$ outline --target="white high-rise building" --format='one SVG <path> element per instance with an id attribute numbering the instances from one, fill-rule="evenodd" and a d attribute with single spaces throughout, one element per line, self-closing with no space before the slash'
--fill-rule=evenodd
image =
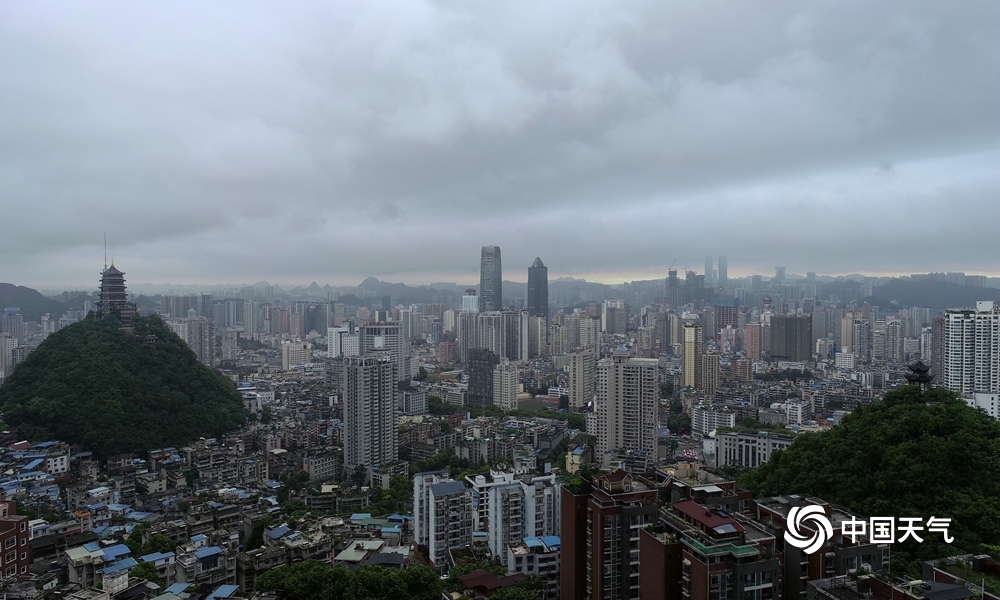
<path id="1" fill-rule="evenodd" d="M 517 398 L 519 390 L 518 371 L 517 364 L 512 362 L 506 358 L 500 358 L 500 363 L 494 367 L 493 380 L 493 404 L 505 411 L 517 410 Z"/>
<path id="2" fill-rule="evenodd" d="M 428 523 L 428 556 L 434 568 L 442 572 L 447 566 L 448 550 L 452 548 L 464 548 L 473 542 L 473 521 L 472 492 L 462 482 L 450 480 L 431 485 L 427 505 L 429 514 Z"/>
<path id="3" fill-rule="evenodd" d="M 281 343 L 282 359 L 282 370 L 287 371 L 299 366 L 307 365 L 311 360 L 311 345 L 307 342 L 295 342 L 287 340 Z"/>
<path id="4" fill-rule="evenodd" d="M 358 326 L 359 355 L 366 356 L 372 353 L 388 352 L 391 356 L 396 368 L 395 375 L 398 381 L 407 381 L 411 378 L 408 359 L 409 351 L 409 344 L 399 323 L 374 323 Z"/>
<path id="5" fill-rule="evenodd" d="M 1000 420 L 1000 394 L 994 393 L 975 393 L 971 397 L 966 398 L 966 402 L 970 407 L 980 409 L 992 418 Z"/>
<path id="6" fill-rule="evenodd" d="M 595 405 L 598 422 L 597 451 L 602 458 L 607 457 L 609 451 L 646 451 L 655 455 L 657 448 L 658 417 L 657 413 L 659 392 L 657 375 L 658 361 L 654 359 L 631 358 L 627 349 L 619 347 L 611 357 L 600 360 L 597 364 L 597 379 Z"/>
<path id="7" fill-rule="evenodd" d="M 594 397 L 595 389 L 596 362 L 593 346 L 589 346 L 569 354 L 569 385 L 570 389 L 569 400 L 569 409 L 574 410 L 580 410 L 587 406 Z"/>
<path id="8" fill-rule="evenodd" d="M 439 470 L 437 471 L 421 472 L 414 475 L 413 480 L 414 526 L 414 539 L 417 545 L 428 546 L 430 539 L 430 487 L 436 484 L 451 480 L 448 470 Z"/>
<path id="9" fill-rule="evenodd" d="M 328 358 L 336 358 L 346 354 L 350 356 L 350 353 L 344 353 L 342 345 L 342 336 L 350 333 L 349 327 L 328 327 L 327 332 L 327 336 Z"/>
<path id="10" fill-rule="evenodd" d="M 697 405 L 692 408 L 691 428 L 694 433 L 706 436 L 710 434 L 713 430 L 724 428 L 735 427 L 735 414 L 731 409 L 724 407 L 717 407 L 710 405 Z"/>
<path id="11" fill-rule="evenodd" d="M 349 475 L 358 465 L 364 465 L 369 469 L 396 461 L 398 457 L 397 405 L 396 394 L 397 388 L 396 365 L 389 353 L 375 353 L 360 357 L 345 357 L 340 385 L 344 406 L 344 465 Z"/>
<path id="12" fill-rule="evenodd" d="M 944 375 L 941 383 L 950 389 L 964 395 L 979 393 L 1000 393 L 1000 308 L 991 301 L 979 301 L 974 309 L 946 311 L 944 317 Z"/>
<path id="13" fill-rule="evenodd" d="M 492 552 L 507 567 L 506 547 L 513 543 L 519 543 L 526 537 L 536 537 L 558 535 L 560 526 L 559 485 L 553 474 L 530 477 L 525 475 L 515 478 L 509 474 L 501 478 L 494 472 L 494 485 L 490 486 L 486 494 L 488 521 L 488 542 Z"/>

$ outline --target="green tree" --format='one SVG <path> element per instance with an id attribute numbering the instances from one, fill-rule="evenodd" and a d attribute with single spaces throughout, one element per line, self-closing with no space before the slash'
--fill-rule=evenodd
<path id="1" fill-rule="evenodd" d="M 366 465 L 357 465 L 351 475 L 351 480 L 354 486 L 358 488 L 362 487 L 368 482 L 368 471 Z"/>
<path id="2" fill-rule="evenodd" d="M 787 450 L 774 454 L 769 462 L 741 476 L 738 481 L 759 496 L 796 493 L 818 497 L 862 515 L 952 519 L 949 531 L 955 541 L 948 546 L 940 534 L 924 536 L 923 544 L 911 540 L 893 545 L 893 562 L 901 573 L 919 574 L 919 560 L 980 551 L 980 543 L 993 543 L 1000 538 L 1000 477 L 984 477 L 982 473 L 996 473 L 1000 467 L 1000 423 L 967 405 L 954 393 L 938 387 L 924 393 L 914 386 L 906 386 L 885 394 L 882 399 L 854 410 L 836 427 L 821 433 L 799 435 Z"/>
<path id="3" fill-rule="evenodd" d="M 263 424 L 269 424 L 272 419 L 272 411 L 270 406 L 264 406 L 261 411 L 260 422 Z"/>
<path id="4" fill-rule="evenodd" d="M 438 600 L 441 598 L 443 589 L 443 582 L 433 570 L 427 567 L 420 565 L 415 565 L 408 568 L 402 572 L 402 578 L 408 594 L 411 600 Z"/>
<path id="5" fill-rule="evenodd" d="M 131 569 L 128 576 L 147 580 L 152 583 L 162 586 L 163 582 L 160 578 L 157 570 L 154 564 L 149 562 L 142 562 Z"/>
<path id="6" fill-rule="evenodd" d="M 176 544 L 169 536 L 162 534 L 154 534 L 142 545 L 141 552 L 142 555 L 154 553 L 162 553 L 173 552 L 176 548 Z"/>
<path id="7" fill-rule="evenodd" d="M 249 550 L 257 549 L 263 545 L 263 534 L 265 530 L 275 524 L 275 522 L 270 516 L 263 516 L 256 521 L 253 526 L 247 540 L 246 547 Z"/>
<path id="8" fill-rule="evenodd" d="M 568 410 L 569 406 L 569 396 L 564 394 L 559 396 L 559 408 L 562 410 Z"/>
<path id="9" fill-rule="evenodd" d="M 539 591 L 529 590 L 516 585 L 510 587 L 498 589 L 491 598 L 493 600 L 542 600 L 542 593 Z"/>
<path id="10" fill-rule="evenodd" d="M 353 598 L 371 600 L 399 600 L 408 596 L 407 586 L 400 572 L 393 569 L 387 569 L 370 565 L 361 565 L 353 574 L 349 589 Z"/>
<path id="11" fill-rule="evenodd" d="M 417 375 L 414 379 L 418 381 L 425 381 L 428 377 L 428 373 L 424 366 L 420 366 Z"/>

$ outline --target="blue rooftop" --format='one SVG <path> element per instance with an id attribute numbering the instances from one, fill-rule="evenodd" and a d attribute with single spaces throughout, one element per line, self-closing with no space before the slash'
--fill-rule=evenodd
<path id="1" fill-rule="evenodd" d="M 142 561 L 147 562 L 153 562 L 175 556 L 173 552 L 164 553 L 158 552 L 148 554 L 140 557 Z"/>
<path id="2" fill-rule="evenodd" d="M 56 445 L 58 443 L 54 441 L 45 441 L 47 442 L 42 442 L 34 445 L 36 446 L 33 447 L 42 448 L 49 448 Z"/>
<path id="3" fill-rule="evenodd" d="M 541 547 L 542 543 L 538 537 L 532 536 L 524 537 L 523 540 L 526 546 L 530 548 L 535 547 Z"/>
<path id="4" fill-rule="evenodd" d="M 101 571 L 105 574 L 110 574 L 133 568 L 138 565 L 137 561 L 131 557 L 117 562 Z"/>
<path id="5" fill-rule="evenodd" d="M 192 537 L 189 539 L 193 542 L 197 542 L 207 540 L 207 537 L 203 534 L 198 534 Z"/>
<path id="6" fill-rule="evenodd" d="M 547 547 L 552 548 L 557 548 L 561 547 L 561 541 L 559 536 L 544 536 L 540 539 Z"/>
<path id="7" fill-rule="evenodd" d="M 582 448 L 577 448 L 572 451 L 573 456 L 574 455 L 582 455 L 586 449 Z"/>
<path id="8" fill-rule="evenodd" d="M 289 533 L 292 530 L 286 526 L 282 526 L 265 532 L 269 539 L 276 540 Z"/>
<path id="9" fill-rule="evenodd" d="M 218 547 L 212 546 L 210 547 L 200 548 L 195 551 L 194 554 L 197 558 L 202 559 L 217 555 L 222 553 L 222 549 Z"/>
<path id="10" fill-rule="evenodd" d="M 173 594 L 178 595 L 182 593 L 194 584 L 183 582 L 178 582 L 180 583 L 175 583 L 167 587 L 165 591 Z"/>
<path id="11" fill-rule="evenodd" d="M 132 552 L 125 544 L 117 544 L 103 549 L 105 560 L 114 560 L 122 556 L 126 556 Z"/>
<path id="12" fill-rule="evenodd" d="M 222 585 L 214 591 L 208 596 L 208 600 L 230 598 L 240 587 L 236 585 Z"/>
<path id="13" fill-rule="evenodd" d="M 87 551 L 92 552 L 99 551 L 101 550 L 100 543 L 96 542 L 89 542 L 84 544 L 83 546 Z"/>

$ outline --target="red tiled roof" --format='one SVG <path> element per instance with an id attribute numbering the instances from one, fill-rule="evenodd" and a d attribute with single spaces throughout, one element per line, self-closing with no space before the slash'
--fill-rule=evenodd
<path id="1" fill-rule="evenodd" d="M 714 512 L 708 507 L 689 500 L 677 503 L 673 505 L 674 509 L 711 529 L 727 524 L 733 525 L 740 532 L 744 531 L 744 527 L 731 517 L 724 517 Z"/>

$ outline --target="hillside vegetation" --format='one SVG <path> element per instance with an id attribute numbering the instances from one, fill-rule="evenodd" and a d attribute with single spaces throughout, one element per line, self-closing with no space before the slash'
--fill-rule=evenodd
<path id="1" fill-rule="evenodd" d="M 22 316 L 25 321 L 39 321 L 43 314 L 50 313 L 57 317 L 61 316 L 67 307 L 58 301 L 50 299 L 33 289 L 8 283 L 0 283 L 0 310 L 9 307 L 18 307 Z"/>
<path id="2" fill-rule="evenodd" d="M 123 331 L 116 320 L 101 320 L 91 316 L 48 337 L 15 371 L 0 388 L 0 407 L 8 424 L 18 428 L 20 437 L 35 440 L 56 439 L 79 444 L 103 457 L 125 452 L 139 452 L 160 447 L 183 444 L 202 437 L 215 437 L 234 430 L 244 422 L 245 416 L 241 400 L 234 386 L 218 372 L 199 362 L 188 346 L 165 326 L 159 317 L 135 318 L 135 335 Z M 148 345 L 141 340 L 148 335 L 156 335 L 156 344 Z"/>
<path id="3" fill-rule="evenodd" d="M 1000 423 L 966 404 L 953 393 L 937 387 L 922 396 L 914 385 L 887 393 L 883 399 L 853 412 L 838 426 L 826 432 L 800 435 L 788 450 L 776 454 L 769 462 L 745 474 L 738 480 L 758 497 L 794 493 L 816 496 L 867 517 L 920 517 L 924 524 L 930 516 L 952 519 L 950 530 L 954 543 L 944 544 L 941 533 L 922 532 L 923 543 L 906 542 L 892 545 L 894 569 L 914 571 L 917 560 L 981 552 L 983 543 L 995 544 L 1000 538 Z"/>

